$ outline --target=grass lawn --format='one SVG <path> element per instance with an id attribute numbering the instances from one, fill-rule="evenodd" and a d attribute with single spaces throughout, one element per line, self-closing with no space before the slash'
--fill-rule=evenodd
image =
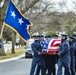
<path id="1" fill-rule="evenodd" d="M 0 56 L 0 60 L 11 58 L 24 54 L 25 50 L 25 46 L 22 46 L 22 47 L 15 49 L 15 54 L 11 54 L 11 50 L 6 52 L 6 55 L 4 56 Z"/>

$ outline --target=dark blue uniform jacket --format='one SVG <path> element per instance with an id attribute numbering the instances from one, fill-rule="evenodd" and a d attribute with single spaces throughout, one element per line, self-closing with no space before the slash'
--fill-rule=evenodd
<path id="1" fill-rule="evenodd" d="M 39 55 L 39 54 L 42 50 L 42 48 L 39 41 L 35 41 L 34 44 L 33 42 L 31 46 L 34 53 L 33 58 L 33 59 L 32 63 L 40 65 L 44 65 L 45 67 L 44 59 L 42 55 Z"/>

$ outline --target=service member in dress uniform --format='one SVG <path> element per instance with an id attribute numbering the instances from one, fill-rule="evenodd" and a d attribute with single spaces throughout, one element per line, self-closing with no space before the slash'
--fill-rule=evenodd
<path id="1" fill-rule="evenodd" d="M 45 71 L 46 75 L 51 75 L 51 71 L 52 69 L 51 64 L 51 60 L 50 55 L 46 54 L 45 56 L 44 54 L 45 66 L 46 66 Z M 48 49 L 48 45 L 51 39 L 51 37 L 49 36 L 45 36 L 45 44 L 43 45 L 43 49 L 47 50 Z"/>
<path id="2" fill-rule="evenodd" d="M 65 34 L 60 35 L 62 36 L 61 39 L 62 43 L 61 41 L 60 47 L 60 51 L 57 53 L 58 57 L 58 68 L 57 75 L 62 75 L 62 67 L 66 68 L 65 69 L 64 75 L 71 75 L 70 70 L 70 48 L 69 41 L 67 41 L 67 35 Z"/>
<path id="3" fill-rule="evenodd" d="M 30 73 L 30 75 L 35 75 L 35 70 L 38 65 L 40 66 L 41 71 L 41 75 L 45 75 L 44 72 L 44 63 L 41 53 L 42 48 L 41 47 L 40 43 L 39 36 L 34 36 L 35 41 L 33 42 L 35 43 L 32 43 L 31 47 L 34 53 L 32 60 L 31 68 Z"/>
<path id="4" fill-rule="evenodd" d="M 56 55 L 52 55 L 50 56 L 51 62 L 51 73 L 50 75 L 52 75 L 52 74 L 55 75 L 56 75 L 56 67 L 55 66 L 57 62 L 57 56 Z M 58 35 L 56 34 L 54 34 L 52 39 L 58 39 Z"/>
<path id="5" fill-rule="evenodd" d="M 71 75 L 75 75 L 75 58 L 74 53 L 75 49 L 74 42 L 75 38 L 72 36 L 69 37 L 70 50 L 70 54 L 71 60 L 70 65 Z"/>
<path id="6" fill-rule="evenodd" d="M 75 38 L 74 42 L 75 50 L 74 55 L 75 53 L 75 75 L 76 73 L 76 34 L 71 35 Z"/>
<path id="7" fill-rule="evenodd" d="M 43 50 L 43 45 L 45 44 L 45 40 L 43 35 L 41 35 L 40 37 L 39 35 L 40 44 Z M 41 65 L 37 65 L 37 67 L 35 75 L 39 75 L 40 73 L 40 69 L 41 71 L 40 66 Z M 42 57 L 44 65 L 44 69 L 45 70 L 45 62 L 44 59 L 45 59 L 43 54 Z M 45 75 L 45 72 L 46 71 L 44 71 L 44 75 Z"/>

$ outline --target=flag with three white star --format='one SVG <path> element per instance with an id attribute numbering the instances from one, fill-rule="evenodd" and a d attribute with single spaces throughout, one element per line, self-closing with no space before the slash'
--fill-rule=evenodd
<path id="1" fill-rule="evenodd" d="M 30 37 L 28 30 L 29 26 L 32 26 L 32 23 L 24 17 L 24 16 L 18 9 L 12 1 L 10 0 L 8 5 L 5 17 L 4 22 L 3 21 L 4 25 L 5 25 L 11 28 L 20 35 L 21 38 L 25 41 L 31 38 Z"/>

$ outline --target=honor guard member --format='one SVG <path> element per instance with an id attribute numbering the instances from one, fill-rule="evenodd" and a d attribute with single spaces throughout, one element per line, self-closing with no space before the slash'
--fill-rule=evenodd
<path id="1" fill-rule="evenodd" d="M 76 34 L 71 35 L 75 38 L 74 42 L 75 48 L 75 53 L 74 51 L 75 57 L 75 75 L 76 73 Z"/>
<path id="2" fill-rule="evenodd" d="M 52 74 L 55 75 L 56 75 L 56 69 L 55 65 L 57 62 L 57 56 L 55 55 L 51 55 L 50 59 L 51 57 L 51 73 L 50 75 Z M 56 34 L 54 34 L 53 37 L 53 39 L 58 39 L 58 35 Z"/>
<path id="3" fill-rule="evenodd" d="M 50 75 L 51 70 L 50 72 L 51 69 L 50 65 L 51 63 L 50 62 L 49 55 L 46 54 L 44 55 L 43 56 L 44 61 L 45 65 L 45 69 L 44 67 L 45 70 L 44 75 L 46 74 L 46 70 L 48 70 L 48 74 L 46 75 Z M 50 40 L 50 36 L 45 36 L 45 40 L 44 37 L 40 42 L 42 48 L 42 52 L 47 52 L 48 45 Z M 36 75 L 39 75 L 40 67 L 41 66 L 37 66 L 37 68 Z M 49 68 L 50 68 L 50 69 L 49 70 Z"/>
<path id="4" fill-rule="evenodd" d="M 43 39 L 44 41 L 44 36 L 42 34 L 40 37 L 39 35 L 40 41 L 40 43 Z"/>
<path id="5" fill-rule="evenodd" d="M 75 49 L 75 71 L 76 73 L 76 34 L 72 34 L 72 35 L 75 39 L 74 41 Z"/>
<path id="6" fill-rule="evenodd" d="M 49 59 L 49 55 L 46 54 L 44 55 L 43 56 L 45 67 L 44 68 L 45 70 L 44 75 L 46 75 L 46 70 L 48 70 L 48 75 L 50 75 L 51 70 L 50 72 L 51 69 L 50 64 L 51 64 Z M 45 39 L 44 36 L 40 42 L 42 48 L 42 52 L 47 52 L 48 45 L 50 40 L 50 36 L 45 36 Z M 40 70 L 40 66 L 37 66 L 36 75 L 39 75 Z M 49 70 L 49 68 L 50 68 L 50 69 Z"/>
<path id="7" fill-rule="evenodd" d="M 74 41 L 75 49 L 75 53 L 74 51 L 75 57 L 75 75 L 76 73 L 76 37 Z"/>
<path id="8" fill-rule="evenodd" d="M 70 51 L 69 46 L 70 48 L 69 41 L 67 41 L 67 35 L 66 34 L 62 34 L 61 41 L 62 41 L 60 45 L 60 51 L 57 53 L 58 57 L 58 68 L 57 75 L 62 75 L 62 67 L 66 68 L 65 69 L 64 75 L 71 75 L 70 70 Z"/>
<path id="9" fill-rule="evenodd" d="M 54 34 L 53 37 L 53 39 L 58 39 L 58 35 L 56 34 Z"/>
<path id="10" fill-rule="evenodd" d="M 40 43 L 39 36 L 34 36 L 34 43 L 32 43 L 31 47 L 34 53 L 32 60 L 31 68 L 30 73 L 30 75 L 35 75 L 35 70 L 38 65 L 40 66 L 41 71 L 41 75 L 45 75 L 44 72 L 44 64 L 41 53 L 42 48 L 41 47 Z"/>
<path id="11" fill-rule="evenodd" d="M 49 36 L 45 36 L 46 42 L 48 46 L 49 41 L 50 43 L 51 37 Z"/>
<path id="12" fill-rule="evenodd" d="M 72 36 L 69 37 L 70 50 L 70 54 L 71 60 L 70 65 L 71 75 L 75 75 L 75 61 L 74 50 L 75 52 L 74 40 L 75 38 Z"/>
<path id="13" fill-rule="evenodd" d="M 39 35 L 40 43 L 40 44 L 43 50 L 43 46 L 45 43 L 44 36 L 42 34 L 40 37 Z M 37 67 L 35 75 L 39 75 L 40 73 L 40 65 L 37 65 Z M 43 60 L 44 64 L 44 70 L 45 70 L 45 66 L 44 55 L 42 55 Z M 44 73 L 44 75 L 45 75 L 45 71 Z"/>
<path id="14" fill-rule="evenodd" d="M 76 34 L 72 34 L 73 37 L 76 38 Z"/>
<path id="15" fill-rule="evenodd" d="M 46 54 L 45 56 L 44 54 L 46 68 L 45 67 L 45 71 L 46 75 L 51 75 L 51 68 L 52 70 L 51 64 L 51 60 L 50 55 Z M 49 36 L 45 36 L 45 43 L 44 47 L 46 44 L 46 49 L 45 47 L 46 51 L 48 49 L 48 45 L 51 39 L 51 37 Z"/>

